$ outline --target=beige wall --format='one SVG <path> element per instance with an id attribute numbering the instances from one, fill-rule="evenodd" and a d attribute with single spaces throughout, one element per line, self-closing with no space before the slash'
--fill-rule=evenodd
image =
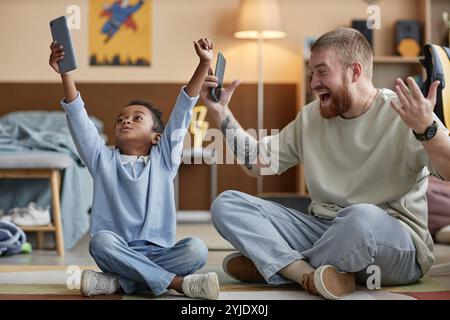
<path id="1" fill-rule="evenodd" d="M 12 1 L 0 0 L 0 35 L 1 39 L 0 62 L 0 81 L 41 82 L 58 81 L 58 77 L 49 68 L 47 63 L 51 38 L 48 21 L 65 13 L 67 6 L 74 4 L 79 5 L 82 13 L 81 30 L 73 30 L 72 33 L 77 53 L 79 68 L 75 73 L 77 81 L 102 82 L 186 82 L 196 65 L 197 59 L 191 42 L 205 36 L 212 38 L 215 42 L 217 50 L 222 50 L 229 62 L 226 74 L 226 81 L 239 76 L 243 81 L 256 82 L 256 58 L 257 48 L 254 42 L 234 39 L 232 24 L 238 5 L 238 0 L 152 0 L 153 16 L 152 66 L 147 68 L 125 67 L 88 67 L 88 48 L 87 17 L 88 0 L 18 0 Z M 280 42 L 275 44 L 267 43 L 265 47 L 266 59 L 283 61 L 276 67 L 267 63 L 266 74 L 267 82 L 288 83 L 296 82 L 298 77 L 299 53 Z"/>
<path id="2" fill-rule="evenodd" d="M 239 0 L 152 0 L 153 38 L 152 66 L 148 68 L 110 67 L 88 67 L 87 9 L 88 0 L 0 0 L 0 82 L 49 82 L 58 81 L 58 77 L 49 68 L 47 63 L 51 38 L 48 26 L 48 21 L 65 13 L 66 6 L 78 3 L 82 11 L 82 29 L 73 31 L 73 35 L 80 67 L 74 74 L 78 81 L 89 82 L 161 82 L 175 83 L 186 82 L 197 62 L 191 41 L 203 36 L 212 38 L 215 42 L 217 50 L 221 50 L 229 61 L 225 81 L 239 78 L 246 82 L 256 82 L 256 65 L 257 47 L 255 42 L 247 40 L 238 40 L 233 38 L 234 23 L 238 7 Z M 297 83 L 299 78 L 304 37 L 315 36 L 339 26 L 348 25 L 353 18 L 366 18 L 367 2 L 360 0 L 280 0 L 284 24 L 288 35 L 285 39 L 268 41 L 265 45 L 265 79 L 267 83 Z M 380 0 L 378 4 L 382 11 L 382 24 L 384 35 L 380 32 L 374 33 L 378 45 L 374 48 L 377 54 L 394 53 L 385 48 L 393 41 L 393 22 L 404 17 L 419 16 L 419 0 Z"/>

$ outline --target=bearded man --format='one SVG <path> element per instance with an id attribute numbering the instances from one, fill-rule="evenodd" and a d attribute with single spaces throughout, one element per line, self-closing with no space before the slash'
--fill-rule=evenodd
<path id="1" fill-rule="evenodd" d="M 373 53 L 369 44 L 362 34 L 351 28 L 340 28 L 320 36 L 312 47 L 309 68 L 312 89 L 318 94 L 318 99 L 303 107 L 294 120 L 281 130 L 279 134 L 265 137 L 259 141 L 245 132 L 233 116 L 228 107 L 232 94 L 239 84 L 239 79 L 222 91 L 219 103 L 209 97 L 210 89 L 217 86 L 217 79 L 211 75 L 206 77 L 201 97 L 235 153 L 248 172 L 255 175 L 265 173 L 280 174 L 296 164 L 303 163 L 306 183 L 312 201 L 307 212 L 300 212 L 266 200 L 236 191 L 224 191 L 211 205 L 212 222 L 219 233 L 240 251 L 225 258 L 223 265 L 228 274 L 241 281 L 263 281 L 275 285 L 296 282 L 308 292 L 329 299 L 338 299 L 355 290 L 355 283 L 365 284 L 375 269 L 379 271 L 381 285 L 403 285 L 414 283 L 427 274 L 434 261 L 433 242 L 427 226 L 427 186 L 429 173 L 450 181 L 450 142 L 448 131 L 433 112 L 438 82 L 433 83 L 425 97 L 413 79 L 409 77 L 405 83 L 400 79 L 396 80 L 395 91 L 375 88 L 372 82 Z"/>

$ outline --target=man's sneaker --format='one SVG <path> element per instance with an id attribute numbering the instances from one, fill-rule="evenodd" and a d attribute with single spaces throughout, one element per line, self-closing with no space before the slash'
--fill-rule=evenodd
<path id="1" fill-rule="evenodd" d="M 219 297 L 219 283 L 217 274 L 213 272 L 203 274 L 195 274 L 189 275 L 184 277 L 182 284 L 182 289 L 185 295 L 192 298 L 201 298 L 205 299 L 214 300 Z"/>
<path id="2" fill-rule="evenodd" d="M 255 265 L 251 260 L 240 253 L 236 252 L 225 257 L 223 264 L 223 268 L 226 274 L 233 278 L 242 282 L 264 282 L 265 280 L 258 270 Z"/>
<path id="3" fill-rule="evenodd" d="M 330 265 L 325 265 L 320 267 L 313 272 L 303 275 L 301 282 L 302 287 L 308 292 L 312 294 L 321 296 L 327 299 L 334 300 L 342 298 L 342 297 L 355 291 L 355 278 L 353 273 L 340 272 L 334 267 Z"/>
<path id="4" fill-rule="evenodd" d="M 81 294 L 86 297 L 100 295 L 104 295 L 113 294 L 120 289 L 120 285 L 118 279 L 118 277 L 110 273 L 95 272 L 91 270 L 86 270 L 82 272 L 81 280 L 81 284 L 80 286 Z"/>

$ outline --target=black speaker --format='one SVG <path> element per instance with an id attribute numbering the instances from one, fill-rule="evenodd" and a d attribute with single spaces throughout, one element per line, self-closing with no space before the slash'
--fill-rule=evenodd
<path id="1" fill-rule="evenodd" d="M 395 27 L 396 33 L 395 38 L 397 51 L 400 55 L 405 56 L 417 56 L 420 54 L 422 46 L 421 33 L 421 23 L 416 20 L 398 20 Z"/>
<path id="2" fill-rule="evenodd" d="M 373 50 L 373 43 L 372 38 L 373 40 L 373 33 L 371 28 L 370 30 L 367 26 L 367 21 L 365 20 L 352 20 L 352 28 L 357 30 L 363 34 L 369 43 Z"/>

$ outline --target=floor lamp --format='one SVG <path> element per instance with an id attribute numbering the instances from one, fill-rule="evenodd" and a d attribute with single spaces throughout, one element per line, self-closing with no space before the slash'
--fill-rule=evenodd
<path id="1" fill-rule="evenodd" d="M 241 0 L 239 11 L 238 25 L 234 37 L 241 39 L 255 39 L 258 43 L 258 66 L 257 77 L 258 81 L 257 112 L 257 126 L 258 131 L 264 128 L 264 104 L 263 51 L 263 45 L 264 39 L 276 39 L 283 38 L 287 35 L 282 29 L 281 17 L 278 0 Z M 257 193 L 260 194 L 263 192 L 263 180 L 260 175 L 257 179 Z"/>

